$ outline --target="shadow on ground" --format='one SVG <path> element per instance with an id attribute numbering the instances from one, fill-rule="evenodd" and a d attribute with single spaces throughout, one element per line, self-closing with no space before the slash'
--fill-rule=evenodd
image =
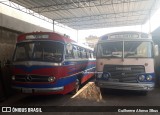
<path id="1" fill-rule="evenodd" d="M 126 90 L 112 89 L 100 89 L 102 96 L 104 95 L 108 95 L 121 96 L 147 96 L 148 93 L 140 91 L 134 91 Z"/>

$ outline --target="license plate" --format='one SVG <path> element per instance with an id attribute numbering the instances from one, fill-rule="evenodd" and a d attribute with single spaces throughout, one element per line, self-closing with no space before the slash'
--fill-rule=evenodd
<path id="1" fill-rule="evenodd" d="M 32 89 L 22 89 L 22 93 L 32 93 Z"/>
<path id="2" fill-rule="evenodd" d="M 119 79 L 108 79 L 108 81 L 113 82 L 119 82 Z"/>

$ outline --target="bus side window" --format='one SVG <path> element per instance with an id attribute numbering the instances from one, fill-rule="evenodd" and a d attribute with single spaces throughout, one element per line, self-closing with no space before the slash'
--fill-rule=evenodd
<path id="1" fill-rule="evenodd" d="M 77 46 L 73 46 L 73 55 L 76 60 L 78 57 L 78 55 Z"/>
<path id="2" fill-rule="evenodd" d="M 81 57 L 82 59 L 86 58 L 86 56 L 85 49 L 83 48 L 81 48 L 80 54 L 81 52 Z"/>
<path id="3" fill-rule="evenodd" d="M 83 59 L 84 57 L 84 50 L 85 49 L 81 48 L 81 53 Z"/>
<path id="4" fill-rule="evenodd" d="M 93 52 L 91 52 L 91 58 L 94 58 Z"/>
<path id="5" fill-rule="evenodd" d="M 73 49 L 69 51 L 66 49 L 66 53 L 65 58 L 68 59 L 74 59 L 74 56 Z"/>
<path id="6" fill-rule="evenodd" d="M 82 58 L 81 51 L 80 47 L 77 48 L 78 58 Z"/>
<path id="7" fill-rule="evenodd" d="M 87 58 L 91 57 L 90 56 L 88 49 L 86 53 Z"/>
<path id="8" fill-rule="evenodd" d="M 83 47 L 82 54 L 82 58 L 84 58 L 82 59 L 87 58 L 86 53 L 86 51 Z"/>
<path id="9" fill-rule="evenodd" d="M 93 52 L 91 51 L 89 52 L 90 56 L 88 57 L 93 58 Z"/>

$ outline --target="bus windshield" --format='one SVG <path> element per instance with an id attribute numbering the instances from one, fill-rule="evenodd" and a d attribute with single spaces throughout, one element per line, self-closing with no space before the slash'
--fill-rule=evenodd
<path id="1" fill-rule="evenodd" d="M 15 53 L 13 59 L 13 61 L 37 61 L 54 62 L 61 62 L 63 58 L 64 45 L 62 43 L 49 41 L 36 41 L 32 42 L 28 42 L 18 43 L 16 47 Z"/>
<path id="2" fill-rule="evenodd" d="M 136 41 L 124 41 L 124 43 L 123 45 L 123 41 L 118 41 L 114 42 L 110 42 L 100 43 L 98 46 L 98 51 L 97 58 L 122 58 L 124 54 L 124 58 L 152 58 L 153 56 L 152 46 L 152 42 Z"/>

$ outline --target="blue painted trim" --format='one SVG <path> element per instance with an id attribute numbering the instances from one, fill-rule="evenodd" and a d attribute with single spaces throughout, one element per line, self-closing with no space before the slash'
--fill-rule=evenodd
<path id="1" fill-rule="evenodd" d="M 14 68 L 19 69 L 21 69 L 25 71 L 26 72 L 30 72 L 34 70 L 42 69 L 46 68 L 44 69 L 49 68 L 53 68 L 57 66 L 44 66 L 38 65 L 28 66 L 28 67 L 24 65 L 15 65 Z"/>
<path id="2" fill-rule="evenodd" d="M 76 60 L 78 61 L 74 60 L 70 60 L 72 61 L 64 61 L 63 64 L 64 65 L 66 66 L 69 65 L 82 64 L 88 62 L 95 62 L 95 60 Z"/>

